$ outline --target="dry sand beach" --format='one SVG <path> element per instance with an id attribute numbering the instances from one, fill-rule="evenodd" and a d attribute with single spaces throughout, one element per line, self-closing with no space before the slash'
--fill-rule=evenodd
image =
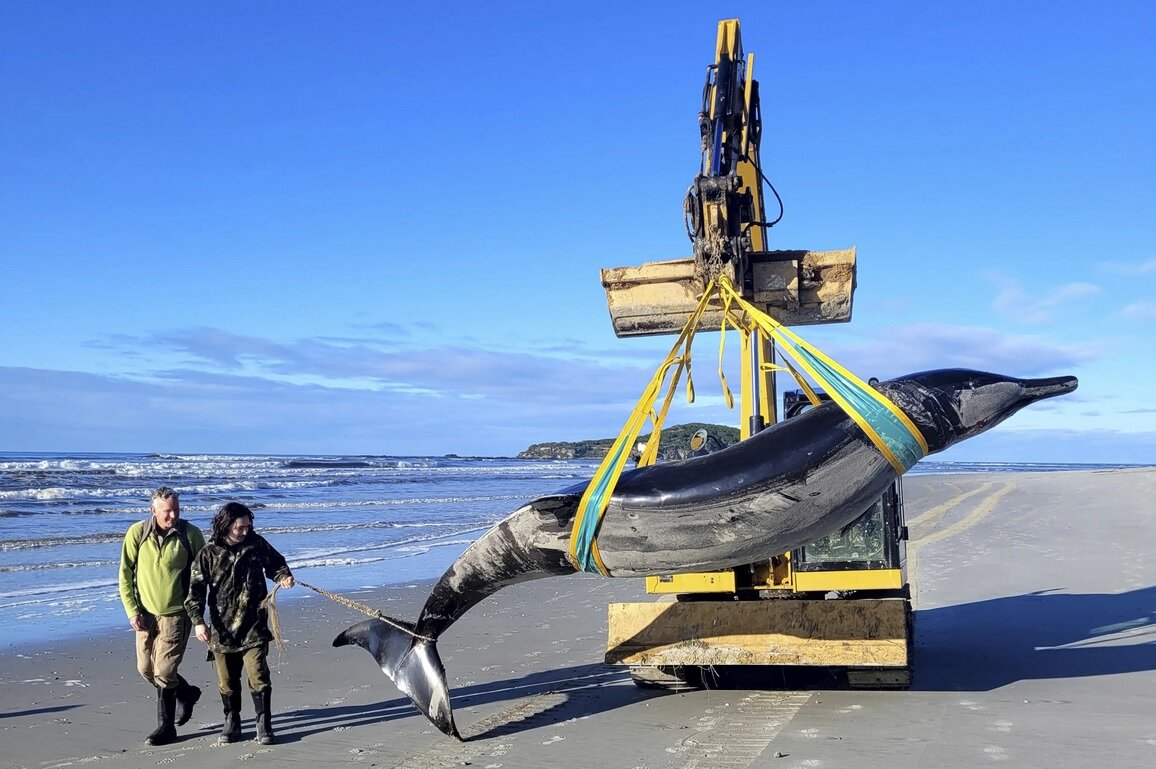
<path id="1" fill-rule="evenodd" d="M 364 650 L 329 646 L 333 636 L 363 616 L 313 594 L 279 602 L 289 654 L 273 654 L 275 746 L 215 744 L 222 714 L 210 670 L 195 639 L 182 672 L 206 692 L 177 744 L 153 749 L 142 742 L 155 720 L 150 690 L 135 674 L 130 630 L 39 649 L 4 647 L 0 659 L 0 768 L 81 767 L 333 766 L 660 769 L 691 767 L 977 767 L 1146 767 L 1156 765 L 1156 564 L 1153 529 L 1156 469 L 1129 470 L 912 476 L 904 483 L 917 620 L 914 686 L 907 692 L 852 691 L 829 684 L 803 691 L 748 687 L 670 694 L 638 690 L 623 669 L 602 665 L 608 602 L 642 598 L 643 582 L 582 576 L 546 580 L 502 591 L 467 614 L 438 643 L 453 690 L 456 717 L 466 741 L 459 743 L 439 734 L 387 680 Z M 395 616 L 413 619 L 429 585 L 409 585 L 350 595 Z M 251 700 L 244 699 L 245 737 L 252 736 Z"/>

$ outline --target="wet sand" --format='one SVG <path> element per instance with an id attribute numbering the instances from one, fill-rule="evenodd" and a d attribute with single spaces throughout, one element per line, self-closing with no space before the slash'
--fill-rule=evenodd
<path id="1" fill-rule="evenodd" d="M 76 766 L 142 767 L 165 764 L 192 769 L 226 766 L 318 766 L 662 769 L 688 767 L 970 767 L 994 764 L 1037 767 L 1156 766 L 1156 558 L 1152 557 L 1156 469 L 1133 470 L 912 476 L 904 483 L 916 617 L 915 681 L 910 692 L 855 691 L 821 675 L 805 689 L 764 688 L 776 682 L 766 669 L 729 677 L 728 688 L 672 694 L 637 689 L 623 668 L 603 665 L 608 602 L 646 599 L 641 581 L 578 576 L 545 580 L 504 590 L 466 614 L 439 642 L 465 743 L 446 738 L 413 709 L 360 648 L 331 648 L 332 637 L 364 616 L 315 594 L 280 603 L 288 654 L 273 653 L 273 720 L 279 744 L 264 747 L 252 742 L 252 701 L 243 704 L 245 743 L 217 746 L 222 713 L 212 671 L 194 638 L 181 673 L 206 692 L 176 744 L 152 749 L 142 739 L 156 725 L 151 691 L 134 670 L 131 631 L 101 634 L 44 648 L 0 653 L 0 769 Z M 400 618 L 414 618 L 430 586 L 422 584 L 348 595 Z"/>

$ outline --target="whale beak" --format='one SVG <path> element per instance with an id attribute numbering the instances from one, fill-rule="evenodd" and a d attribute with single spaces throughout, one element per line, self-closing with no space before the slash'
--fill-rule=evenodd
<path id="1" fill-rule="evenodd" d="M 1073 376 L 1062 376 L 1058 377 L 1021 380 L 1024 393 L 1023 401 L 1025 404 L 1052 397 L 1065 394 L 1074 391 L 1078 386 L 1078 379 Z"/>

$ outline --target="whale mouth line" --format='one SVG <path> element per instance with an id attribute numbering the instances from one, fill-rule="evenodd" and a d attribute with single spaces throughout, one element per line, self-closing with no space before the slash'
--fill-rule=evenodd
<path id="1" fill-rule="evenodd" d="M 1023 384 L 1026 401 L 1031 402 L 1072 392 L 1078 388 L 1078 379 L 1073 376 L 1061 376 L 1052 378 L 1025 380 Z"/>

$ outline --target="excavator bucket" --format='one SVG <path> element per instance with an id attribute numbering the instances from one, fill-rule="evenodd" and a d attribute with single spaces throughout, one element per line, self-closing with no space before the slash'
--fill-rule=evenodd
<path id="1" fill-rule="evenodd" d="M 850 321 L 856 274 L 856 252 L 853 248 L 830 251 L 783 250 L 758 253 L 750 256 L 751 302 L 784 325 L 795 326 Z M 695 259 L 689 258 L 644 263 L 640 266 L 601 269 L 601 276 L 615 333 L 619 337 L 680 333 L 698 304 L 703 288 L 700 277 L 696 277 Z M 708 310 L 702 316 L 698 330 L 720 330 L 722 310 Z"/>

